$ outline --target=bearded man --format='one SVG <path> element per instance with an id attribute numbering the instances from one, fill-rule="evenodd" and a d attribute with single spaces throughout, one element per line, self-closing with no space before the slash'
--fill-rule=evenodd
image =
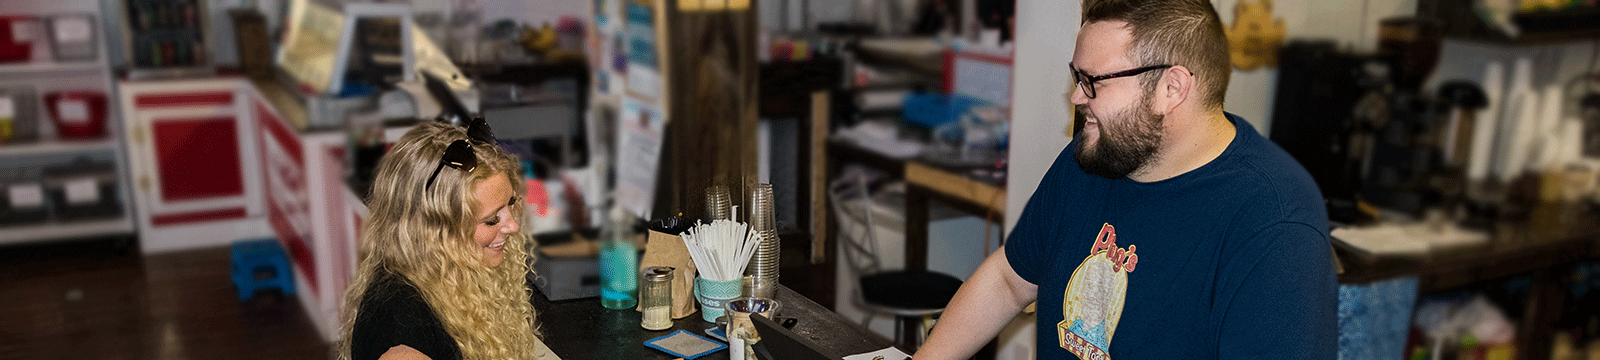
<path id="1" fill-rule="evenodd" d="M 958 291 L 915 360 L 969 358 L 1028 303 L 1038 301 L 1037 359 L 1331 359 L 1337 354 L 1337 292 L 1326 211 L 1316 184 L 1300 165 L 1241 118 L 1223 111 L 1223 101 L 1230 74 L 1228 44 L 1215 8 L 1207 0 L 1087 0 L 1070 67 L 1076 82 L 1067 97 L 1088 121 L 1058 157 L 1027 204 L 1005 245 L 988 258 Z"/>

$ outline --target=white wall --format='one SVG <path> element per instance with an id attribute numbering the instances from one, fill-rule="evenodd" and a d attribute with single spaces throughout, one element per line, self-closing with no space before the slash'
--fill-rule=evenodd
<path id="1" fill-rule="evenodd" d="M 1019 1 L 1016 5 L 1016 40 L 1012 92 L 1013 96 L 1012 121 L 1007 188 L 1007 202 L 1004 226 L 1008 234 L 1038 183 L 1055 158 L 1070 140 L 1065 133 L 1070 121 L 1065 94 L 1071 81 L 1071 76 L 1066 64 L 1070 60 L 1077 35 L 1081 8 L 1076 1 Z"/>

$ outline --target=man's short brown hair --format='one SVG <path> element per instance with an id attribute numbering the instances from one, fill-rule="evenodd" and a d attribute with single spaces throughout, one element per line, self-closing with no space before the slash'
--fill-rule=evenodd
<path id="1" fill-rule="evenodd" d="M 1222 108 L 1231 71 L 1227 39 L 1219 17 L 1212 5 L 1206 0 L 1088 0 L 1083 2 L 1083 24 L 1101 21 L 1121 20 L 1127 23 L 1133 39 L 1129 47 L 1129 57 L 1136 61 L 1136 66 L 1166 65 L 1181 65 L 1193 71 L 1201 98 L 1201 104 L 1208 108 Z M 1161 72 L 1151 72 L 1141 76 L 1145 89 L 1152 89 L 1160 78 Z"/>

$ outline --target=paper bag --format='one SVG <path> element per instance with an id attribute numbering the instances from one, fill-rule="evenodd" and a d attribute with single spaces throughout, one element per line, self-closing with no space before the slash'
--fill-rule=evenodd
<path id="1" fill-rule="evenodd" d="M 672 319 L 680 319 L 695 313 L 697 309 L 693 294 L 694 278 L 697 270 L 681 237 L 652 230 L 649 232 L 644 255 L 640 262 L 640 271 L 647 267 L 658 266 L 666 266 L 674 268 L 672 283 L 672 295 L 673 303 L 671 313 Z"/>

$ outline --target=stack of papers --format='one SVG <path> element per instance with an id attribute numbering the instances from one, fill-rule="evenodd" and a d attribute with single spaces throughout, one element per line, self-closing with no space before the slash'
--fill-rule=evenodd
<path id="1" fill-rule="evenodd" d="M 1451 224 L 1412 223 L 1408 224 L 1385 224 L 1363 227 L 1333 229 L 1331 233 L 1334 240 L 1371 256 L 1425 257 L 1434 252 L 1446 249 L 1483 244 L 1489 240 L 1489 234 L 1482 231 L 1467 229 Z"/>

